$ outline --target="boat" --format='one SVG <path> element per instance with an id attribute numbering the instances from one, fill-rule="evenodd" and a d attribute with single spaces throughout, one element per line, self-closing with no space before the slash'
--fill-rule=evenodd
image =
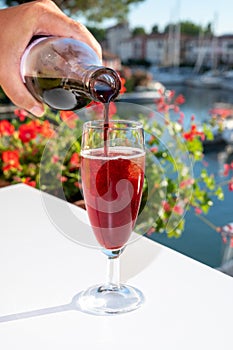
<path id="1" fill-rule="evenodd" d="M 146 104 L 153 103 L 162 96 L 161 95 L 158 91 L 143 90 L 145 91 L 138 91 L 127 93 L 122 94 L 117 100 L 117 101 L 122 102 L 126 102 L 140 104 Z"/>
<path id="2" fill-rule="evenodd" d="M 218 119 L 221 124 L 221 137 L 223 141 L 227 144 L 233 144 L 233 104 L 227 103 L 215 103 L 213 109 L 209 112 L 213 115 L 216 120 L 216 127 L 218 124 Z"/>
<path id="3" fill-rule="evenodd" d="M 209 71 L 203 74 L 196 74 L 191 77 L 190 77 L 184 81 L 184 84 L 188 86 L 195 87 L 203 88 L 216 89 L 221 88 L 221 87 L 223 83 L 223 78 L 221 74 L 217 72 Z"/>
<path id="4" fill-rule="evenodd" d="M 151 66 L 150 71 L 152 74 L 154 79 L 155 79 L 165 86 L 170 85 L 182 85 L 190 74 L 190 69 L 188 69 L 177 67 L 152 67 Z"/>
<path id="5" fill-rule="evenodd" d="M 232 278 L 233 276 L 233 248 L 231 244 L 231 239 L 233 236 L 233 223 L 231 222 L 229 223 L 228 223 L 221 228 L 221 232 L 223 239 L 225 243 L 223 253 L 222 262 L 219 268 L 217 268 L 218 270 L 231 276 Z"/>
<path id="6" fill-rule="evenodd" d="M 164 92 L 165 92 L 165 88 L 164 85 L 157 81 L 152 81 L 151 83 L 146 86 L 137 86 L 134 91 L 125 93 L 120 95 L 117 100 L 117 101 L 122 102 L 127 102 L 139 104 L 148 104 L 153 103 L 158 99 L 159 99 Z"/>
<path id="7" fill-rule="evenodd" d="M 229 70 L 231 71 L 224 72 L 223 75 L 223 80 L 221 84 L 221 88 L 223 89 L 227 89 L 228 90 L 233 91 L 233 70 Z"/>
<path id="8" fill-rule="evenodd" d="M 233 117 L 229 117 L 224 120 L 224 128 L 222 132 L 222 137 L 224 141 L 228 144 L 233 144 Z"/>

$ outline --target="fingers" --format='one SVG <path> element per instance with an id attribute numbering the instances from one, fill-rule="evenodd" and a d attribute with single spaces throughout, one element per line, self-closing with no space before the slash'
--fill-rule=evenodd
<path id="1" fill-rule="evenodd" d="M 0 42 L 1 51 L 0 54 L 0 84 L 4 91 L 14 104 L 29 111 L 35 115 L 40 116 L 44 110 L 42 103 L 34 99 L 27 89 L 22 80 L 20 73 L 20 63 L 22 55 L 26 48 L 31 38 L 35 35 L 49 35 L 66 37 L 70 37 L 85 42 L 94 49 L 100 58 L 102 55 L 101 48 L 99 44 L 85 26 L 68 17 L 50 0 L 41 0 L 27 3 L 9 8 L 0 10 L 1 35 Z M 15 23 L 21 23 L 16 31 Z"/>
<path id="2" fill-rule="evenodd" d="M 101 47 L 94 37 L 83 24 L 72 19 L 66 16 L 54 3 L 49 0 L 42 0 L 44 1 L 35 2 L 33 12 L 36 10 L 37 16 L 32 16 L 34 19 L 34 34 L 47 34 L 56 36 L 69 37 L 82 41 L 86 43 L 94 49 L 99 57 L 102 58 L 102 52 Z"/>
<path id="3" fill-rule="evenodd" d="M 74 34 L 73 35 L 74 38 L 85 42 L 91 47 L 95 50 L 100 59 L 102 58 L 102 50 L 100 45 L 93 36 L 83 24 L 79 22 L 75 22 L 74 20 L 70 19 L 70 28 Z"/>
<path id="4" fill-rule="evenodd" d="M 7 27 L 8 20 L 5 24 L 6 30 L 0 41 L 1 46 L 0 59 L 1 64 L 0 67 L 0 84 L 2 88 L 6 94 L 15 105 L 19 107 L 27 110 L 33 113 L 34 115 L 39 116 L 43 113 L 43 106 L 41 103 L 34 99 L 25 86 L 21 77 L 20 71 L 20 67 L 21 57 L 27 45 L 28 40 L 26 36 L 22 32 L 18 31 L 18 33 L 12 30 L 11 25 L 9 29 Z M 0 21 L 2 23 L 1 16 Z"/>
<path id="5" fill-rule="evenodd" d="M 3 81 L 2 86 L 3 89 L 6 94 L 16 106 L 20 108 L 25 109 L 35 116 L 40 117 L 44 114 L 44 109 L 43 104 L 34 99 L 22 82 L 22 80 L 16 77 L 13 79 L 8 79 L 8 83 Z"/>
<path id="6" fill-rule="evenodd" d="M 70 19 L 70 30 L 72 31 L 73 35 L 71 33 L 71 36 L 75 39 L 86 42 L 90 47 L 92 47 L 97 54 L 100 59 L 102 59 L 102 50 L 100 45 L 93 36 L 88 30 L 82 23 L 76 22 L 74 20 Z"/>

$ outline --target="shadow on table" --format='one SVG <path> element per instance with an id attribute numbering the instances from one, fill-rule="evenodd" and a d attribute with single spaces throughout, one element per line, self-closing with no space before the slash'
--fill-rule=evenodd
<path id="1" fill-rule="evenodd" d="M 121 261 L 122 269 L 121 278 L 124 282 L 140 273 L 152 263 L 159 255 L 162 247 L 153 242 L 153 244 L 150 240 L 143 238 L 144 239 L 139 239 L 132 244 L 127 247 L 127 254 L 125 253 L 122 254 Z M 79 306 L 77 301 L 79 294 L 78 294 L 73 297 L 71 302 L 67 304 L 50 307 L 12 314 L 0 316 L 0 323 L 8 322 L 18 320 L 62 312 L 74 310 L 75 311 L 82 311 Z"/>
<path id="2" fill-rule="evenodd" d="M 163 247 L 147 238 L 141 236 L 140 238 L 139 238 L 131 244 L 126 247 L 126 251 L 122 254 L 121 259 L 121 280 L 124 282 L 130 279 L 143 272 L 152 262 L 158 258 Z"/>
<path id="3" fill-rule="evenodd" d="M 19 313 L 0 316 L 0 323 L 18 320 L 35 317 L 45 315 L 50 314 L 67 311 L 73 310 L 75 309 L 75 305 L 72 304 L 74 304 L 73 299 L 71 303 L 68 304 L 51 307 L 29 311 Z"/>

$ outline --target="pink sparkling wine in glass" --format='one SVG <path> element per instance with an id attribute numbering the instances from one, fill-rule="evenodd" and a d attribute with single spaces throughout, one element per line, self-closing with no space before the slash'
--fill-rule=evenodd
<path id="1" fill-rule="evenodd" d="M 115 250 L 124 246 L 128 240 L 136 222 L 141 200 L 144 178 L 145 156 L 145 152 L 140 149 L 128 147 L 116 147 L 108 149 L 108 154 L 105 153 L 104 148 L 91 150 L 82 152 L 81 165 L 82 179 L 82 183 L 86 206 L 91 225 L 97 240 L 103 248 L 110 250 Z"/>

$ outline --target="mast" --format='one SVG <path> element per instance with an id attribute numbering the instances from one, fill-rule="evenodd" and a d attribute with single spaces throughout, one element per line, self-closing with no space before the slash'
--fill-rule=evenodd
<path id="1" fill-rule="evenodd" d="M 216 71 L 218 66 L 218 39 L 216 35 L 216 29 L 217 25 L 218 15 L 219 14 L 215 13 L 212 27 L 213 38 L 212 39 L 212 46 L 211 57 L 212 67 L 211 67 L 213 71 Z"/>
<path id="2" fill-rule="evenodd" d="M 166 63 L 168 66 L 177 67 L 180 65 L 180 20 L 179 16 L 180 8 L 180 0 L 177 0 L 176 4 L 175 9 L 171 10 L 170 16 L 168 37 L 168 41 L 167 58 Z M 176 23 L 172 24 L 172 19 L 174 20 L 175 17 L 175 22 Z"/>
<path id="3" fill-rule="evenodd" d="M 203 31 L 204 30 L 200 30 L 198 39 L 197 58 L 194 68 L 194 72 L 197 73 L 199 73 L 201 68 L 203 64 L 206 53 L 205 41 L 205 37 Z"/>

